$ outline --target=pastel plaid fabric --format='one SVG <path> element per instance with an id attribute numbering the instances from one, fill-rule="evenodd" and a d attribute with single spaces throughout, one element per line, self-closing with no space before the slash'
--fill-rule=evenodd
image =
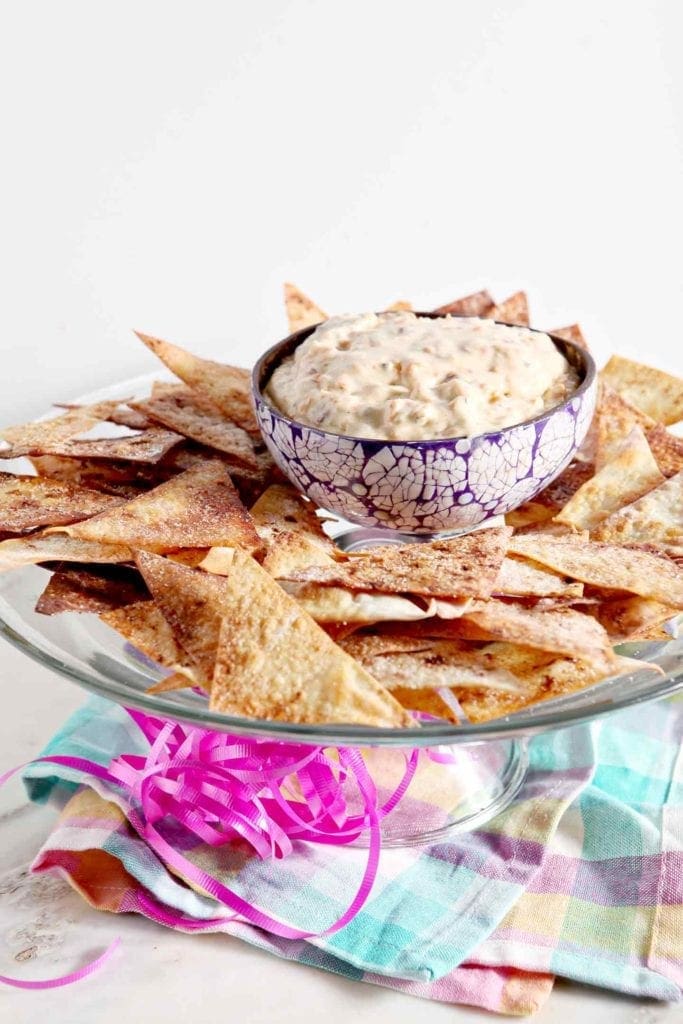
<path id="1" fill-rule="evenodd" d="M 535 737 L 530 744 L 530 770 L 513 804 L 481 829 L 424 847 L 384 850 L 370 901 L 351 923 L 331 937 L 306 941 L 282 940 L 238 920 L 220 928 L 276 955 L 416 995 L 451 1003 L 466 1003 L 509 1014 L 530 1014 L 547 999 L 555 976 L 662 1000 L 679 1000 L 683 984 L 683 701 L 674 699 L 627 711 L 594 723 Z M 95 907 L 116 912 L 135 911 L 155 917 L 155 909 L 172 908 L 184 914 L 187 932 L 221 912 L 215 901 L 181 883 L 131 829 L 113 791 L 73 771 L 36 764 L 25 775 L 33 800 L 67 800 L 57 825 L 33 864 L 33 871 L 59 870 Z M 299 928 L 322 931 L 346 906 L 361 874 L 364 851 L 300 843 L 285 861 L 265 862 L 236 847 L 210 848 L 186 843 L 183 854 L 271 914 Z M 95 698 L 69 720 L 43 753 L 87 757 L 105 766 L 118 753 L 142 751 L 141 737 L 122 709 Z M 431 797 L 424 790 L 418 795 L 423 805 Z"/>

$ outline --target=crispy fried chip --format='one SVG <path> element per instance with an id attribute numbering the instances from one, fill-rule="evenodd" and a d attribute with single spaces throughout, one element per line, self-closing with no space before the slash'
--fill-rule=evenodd
<path id="1" fill-rule="evenodd" d="M 578 598 L 583 595 L 583 585 L 575 581 L 567 581 L 557 574 L 532 564 L 527 561 L 513 557 L 505 557 L 493 588 L 493 595 L 532 597 L 555 597 Z"/>
<path id="2" fill-rule="evenodd" d="M 647 440 L 661 472 L 667 478 L 675 475 L 683 469 L 683 439 L 675 436 L 659 424 L 646 432 Z"/>
<path id="3" fill-rule="evenodd" d="M 593 477 L 581 486 L 555 518 L 556 522 L 579 529 L 594 530 L 606 518 L 650 491 L 664 481 L 644 434 L 640 426 L 635 426 L 611 461 L 607 462 Z"/>
<path id="4" fill-rule="evenodd" d="M 600 373 L 600 378 L 623 396 L 626 400 L 656 421 L 669 425 L 677 422 L 683 418 L 683 380 L 662 371 L 614 354 Z"/>
<path id="5" fill-rule="evenodd" d="M 138 552 L 136 559 L 139 568 L 159 610 L 168 624 L 173 636 L 202 679 L 210 680 L 213 674 L 221 624 L 230 607 L 224 577 L 186 566 L 167 558 L 147 552 Z"/>
<path id="6" fill-rule="evenodd" d="M 464 537 L 395 547 L 391 546 L 374 548 L 347 562 L 328 566 L 315 566 L 289 574 L 290 579 L 303 582 L 316 582 L 346 586 L 353 589 L 433 595 L 438 597 L 465 596 L 485 597 L 491 594 L 503 560 L 508 540 L 512 531 L 508 528 L 492 528 L 474 532 Z"/>
<path id="7" fill-rule="evenodd" d="M 197 563 L 195 567 L 200 568 L 207 572 L 225 576 L 229 574 L 234 558 L 236 548 L 216 546 L 209 549 Z"/>
<path id="8" fill-rule="evenodd" d="M 119 407 L 110 414 L 107 421 L 123 426 L 128 427 L 129 429 L 142 431 L 150 429 L 154 426 L 153 422 L 141 412 L 137 411 L 129 406 L 125 405 Z"/>
<path id="9" fill-rule="evenodd" d="M 596 539 L 620 544 L 653 544 L 672 549 L 676 554 L 683 554 L 683 469 L 642 497 L 611 515 L 596 529 Z"/>
<path id="10" fill-rule="evenodd" d="M 227 713 L 294 722 L 345 722 L 388 727 L 409 724 L 410 718 L 388 692 L 334 642 L 256 562 L 243 552 L 237 552 L 230 576 L 225 579 L 227 612 L 223 623 L 210 700 L 210 708 Z"/>
<path id="11" fill-rule="evenodd" d="M 512 537 L 509 550 L 585 583 L 614 590 L 623 590 L 679 607 L 683 607 L 683 569 L 662 553 L 604 543 L 576 541 L 573 537 L 551 537 L 529 534 Z"/>
<path id="12" fill-rule="evenodd" d="M 164 693 L 189 688 L 196 684 L 195 680 L 183 670 L 174 672 L 151 686 L 147 688 L 146 692 L 150 694 Z"/>
<path id="13" fill-rule="evenodd" d="M 134 408 L 184 436 L 200 444 L 227 454 L 239 464 L 254 470 L 259 466 L 253 444 L 248 433 L 232 421 L 228 419 L 208 400 L 187 390 L 136 402 Z"/>
<path id="14" fill-rule="evenodd" d="M 576 539 L 587 541 L 589 538 L 589 531 L 576 529 L 558 522 L 553 519 L 534 524 L 530 524 L 520 528 L 516 531 L 518 535 L 523 535 L 529 533 L 539 536 L 570 536 Z"/>
<path id="15" fill-rule="evenodd" d="M 249 511 L 259 534 L 266 543 L 270 544 L 282 532 L 296 532 L 308 537 L 328 554 L 333 555 L 336 551 L 334 544 L 324 532 L 321 519 L 316 515 L 316 507 L 289 484 L 270 486 Z"/>
<path id="16" fill-rule="evenodd" d="M 563 327 L 550 329 L 547 333 L 572 342 L 587 350 L 589 347 L 581 329 L 577 323 Z"/>
<path id="17" fill-rule="evenodd" d="M 69 409 L 64 413 L 51 419 L 36 421 L 21 425 L 0 429 L 0 437 L 9 443 L 14 454 L 10 456 L 0 452 L 3 458 L 14 457 L 31 454 L 32 450 L 51 444 L 57 444 L 88 431 L 107 418 L 118 405 L 118 401 L 108 401 Z"/>
<path id="18" fill-rule="evenodd" d="M 54 441 L 48 439 L 43 442 L 0 450 L 0 458 L 5 459 L 9 458 L 13 459 L 23 455 L 38 456 L 50 455 L 74 458 L 112 459 L 144 463 L 158 463 L 168 451 L 184 439 L 180 434 L 164 429 L 152 428 L 138 434 L 121 437 L 108 437 L 97 439 L 73 439 Z"/>
<path id="19" fill-rule="evenodd" d="M 333 564 L 333 559 L 319 546 L 309 538 L 299 533 L 283 531 L 269 544 L 267 552 L 262 562 L 264 568 L 276 579 L 287 579 L 291 574 L 312 566 Z"/>
<path id="20" fill-rule="evenodd" d="M 120 499 L 56 480 L 46 480 L 31 476 L 15 476 L 0 472 L 0 531 L 19 534 L 45 526 L 66 524 L 85 519 L 120 503 Z"/>
<path id="21" fill-rule="evenodd" d="M 286 577 L 290 572 L 313 565 L 328 565 L 333 563 L 337 550 L 333 542 L 323 531 L 321 519 L 316 515 L 315 506 L 308 502 L 289 484 L 270 486 L 259 498 L 251 509 L 251 516 L 257 531 L 267 548 L 263 566 L 274 578 Z"/>
<path id="22" fill-rule="evenodd" d="M 514 325 L 529 326 L 530 322 L 528 298 L 524 291 L 517 291 L 500 304 L 485 312 L 484 316 L 500 322 Z"/>
<path id="23" fill-rule="evenodd" d="M 242 500 L 247 506 L 251 506 L 272 483 L 284 482 L 284 477 L 266 450 L 255 452 L 256 466 L 255 470 L 245 466 L 226 454 L 189 441 L 171 452 L 162 465 L 178 471 L 189 468 L 208 459 L 220 459 L 226 466 Z"/>
<path id="24" fill-rule="evenodd" d="M 285 283 L 284 290 L 285 307 L 290 333 L 294 333 L 307 327 L 319 324 L 329 317 L 307 296 L 297 287 L 290 283 Z"/>
<path id="25" fill-rule="evenodd" d="M 38 599 L 35 610 L 41 614 L 52 615 L 66 611 L 100 613 L 145 600 L 149 597 L 143 582 L 135 571 L 125 566 L 97 566 L 89 569 L 79 568 L 66 568 L 53 573 L 45 589 Z"/>
<path id="26" fill-rule="evenodd" d="M 168 465 L 166 459 L 159 463 L 149 464 L 110 460 L 90 459 L 81 459 L 58 456 L 33 457 L 31 461 L 39 476 L 71 483 L 93 490 L 123 498 L 133 498 L 170 478 L 176 471 L 174 467 Z"/>
<path id="27" fill-rule="evenodd" d="M 372 593 L 350 590 L 340 587 L 309 584 L 285 585 L 284 589 L 294 597 L 302 608 L 318 622 L 344 622 L 371 623 L 388 620 L 401 621 L 417 620 L 434 613 L 433 609 L 404 597 L 394 594 Z"/>
<path id="28" fill-rule="evenodd" d="M 204 548 L 239 545 L 251 550 L 257 550 L 262 546 L 248 513 L 242 504 L 226 469 L 220 462 L 210 461 L 187 470 L 151 491 L 127 503 L 84 522 L 64 528 L 72 537 L 127 545 L 132 548 L 160 552 L 189 547 Z"/>
<path id="29" fill-rule="evenodd" d="M 137 431 L 147 430 L 155 425 L 141 413 L 137 412 L 124 403 L 121 403 L 106 417 L 106 421 L 112 423 Z M 68 409 L 75 409 L 80 408 L 79 403 L 57 403 L 58 407 Z"/>
<path id="30" fill-rule="evenodd" d="M 493 666 L 509 670 L 518 680 L 518 691 L 510 692 L 489 688 L 472 689 L 454 688 L 453 693 L 468 719 L 473 722 L 483 722 L 519 711 L 532 704 L 572 693 L 633 668 L 633 661 L 612 655 L 599 665 L 569 658 L 557 658 L 544 652 L 505 643 L 492 643 L 482 650 L 482 655 L 489 658 Z M 404 688 L 391 691 L 405 707 L 439 716 L 457 722 L 458 718 L 451 707 L 433 690 L 415 690 Z M 638 664 L 639 668 L 646 668 L 646 664 Z"/>
<path id="31" fill-rule="evenodd" d="M 631 405 L 607 384 L 601 382 L 595 417 L 596 446 L 595 459 L 597 470 L 612 460 L 634 428 L 639 427 L 646 432 L 655 425 L 652 419 Z"/>
<path id="32" fill-rule="evenodd" d="M 465 721 L 480 722 L 505 716 L 523 708 L 531 699 L 524 691 L 514 692 L 494 688 L 464 689 L 459 690 L 446 688 L 417 690 L 403 687 L 398 687 L 392 691 L 393 696 L 407 709 L 459 724 Z"/>
<path id="33" fill-rule="evenodd" d="M 258 435 L 259 431 L 251 399 L 251 376 L 248 370 L 197 357 L 180 347 L 145 334 L 135 332 L 141 341 L 178 377 L 194 391 L 210 400 L 227 417 L 248 432 Z M 152 392 L 154 398 L 173 394 L 174 385 L 158 381 Z"/>
<path id="34" fill-rule="evenodd" d="M 200 682 L 194 676 L 192 668 L 188 664 L 188 655 L 176 641 L 173 633 L 165 617 L 153 601 L 147 600 L 105 613 L 100 616 L 101 620 L 121 635 L 134 647 L 160 666 L 178 671 L 195 682 Z"/>
<path id="35" fill-rule="evenodd" d="M 398 300 L 386 308 L 386 312 L 397 311 L 397 312 L 404 311 L 413 311 L 413 305 L 411 302 L 404 300 Z"/>
<path id="36" fill-rule="evenodd" d="M 478 292 L 468 295 L 435 309 L 434 312 L 443 315 L 455 315 L 471 317 L 482 317 L 495 307 L 494 300 L 488 291 L 483 290 Z"/>
<path id="37" fill-rule="evenodd" d="M 515 693 L 519 691 L 518 681 L 507 669 L 487 665 L 485 659 L 475 645 L 461 640 L 425 640 L 383 635 L 379 636 L 354 634 L 339 641 L 340 645 L 388 689 L 392 691 L 398 688 L 416 690 L 445 687 L 488 687 Z"/>
<path id="38" fill-rule="evenodd" d="M 610 645 L 607 634 L 597 621 L 588 615 L 567 607 L 550 610 L 540 610 L 500 601 L 475 601 L 472 608 L 465 613 L 465 621 L 473 623 L 486 632 L 491 639 L 507 641 L 558 654 L 564 654 L 589 661 L 601 658 Z"/>
<path id="39" fill-rule="evenodd" d="M 675 610 L 669 606 L 648 598 L 634 597 L 618 598 L 602 602 L 596 607 L 594 614 L 605 629 L 613 643 L 625 642 L 663 624 L 675 616 Z"/>
<path id="40" fill-rule="evenodd" d="M 11 539 L 0 542 L 0 572 L 18 568 L 22 566 L 52 561 L 111 563 L 119 563 L 131 560 L 132 554 L 128 548 L 119 544 L 112 544 L 81 540 L 69 537 L 61 533 L 40 533 L 24 537 Z"/>

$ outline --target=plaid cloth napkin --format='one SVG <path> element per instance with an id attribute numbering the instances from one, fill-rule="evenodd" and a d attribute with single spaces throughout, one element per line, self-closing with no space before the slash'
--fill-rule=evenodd
<path id="1" fill-rule="evenodd" d="M 349 925 L 331 937 L 306 941 L 282 940 L 245 923 L 234 922 L 219 928 L 284 958 L 447 1003 L 467 1003 L 502 1013 L 523 1015 L 538 1009 L 550 994 L 555 975 L 640 996 L 678 1001 L 683 983 L 683 701 L 674 699 L 636 708 L 600 721 L 533 738 L 530 747 L 530 771 L 514 803 L 481 829 L 422 848 L 384 849 L 375 886 L 367 905 Z M 94 780 L 83 786 L 77 772 L 38 764 L 25 773 L 30 794 L 34 800 L 67 799 L 61 818 L 32 866 L 34 871 L 59 870 L 94 907 L 115 912 L 148 912 L 149 905 L 173 908 L 187 916 L 187 925 L 221 915 L 215 901 L 181 883 L 134 833 L 116 802 L 116 794 Z M 184 854 L 263 909 L 301 928 L 322 929 L 347 906 L 366 860 L 364 851 L 300 843 L 290 858 L 266 863 L 238 848 L 183 847 Z M 94 698 L 68 721 L 43 753 L 84 756 L 105 765 L 118 753 L 142 751 L 140 734 L 121 708 Z"/>

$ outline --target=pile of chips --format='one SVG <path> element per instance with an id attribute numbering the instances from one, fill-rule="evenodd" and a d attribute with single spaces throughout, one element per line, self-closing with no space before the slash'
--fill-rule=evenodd
<path id="1" fill-rule="evenodd" d="M 26 473 L 0 473 L 0 572 L 38 563 L 52 573 L 35 609 L 42 614 L 93 613 L 167 671 L 153 691 L 192 686 L 204 689 L 213 710 L 252 718 L 313 723 L 353 723 L 389 727 L 414 724 L 414 711 L 452 720 L 486 721 L 629 671 L 633 664 L 613 650 L 622 641 L 660 639 L 683 606 L 683 442 L 666 428 L 683 419 L 683 380 L 615 355 L 601 372 L 597 411 L 587 439 L 571 465 L 539 495 L 507 516 L 505 524 L 452 538 L 343 554 L 324 531 L 324 515 L 285 481 L 263 446 L 251 403 L 249 371 L 197 357 L 174 345 L 140 334 L 141 339 L 179 380 L 157 382 L 145 399 L 66 407 L 56 418 L 1 430 L 0 459 L 25 459 Z M 508 323 L 529 324 L 527 296 L 520 291 L 498 305 L 485 290 L 440 307 L 442 313 L 490 317 Z M 290 284 L 284 291 L 291 332 L 321 321 L 327 314 Z M 581 329 L 574 325 L 551 331 L 585 346 Z"/>

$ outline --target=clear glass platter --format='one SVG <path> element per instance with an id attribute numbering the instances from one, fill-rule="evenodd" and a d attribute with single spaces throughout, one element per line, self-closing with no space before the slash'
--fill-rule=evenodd
<path id="1" fill-rule="evenodd" d="M 219 731 L 263 735 L 301 742 L 356 745 L 415 746 L 467 743 L 532 735 L 539 731 L 572 725 L 621 708 L 662 697 L 683 688 L 683 639 L 622 645 L 618 652 L 660 666 L 663 676 L 647 669 L 605 681 L 571 695 L 537 704 L 513 715 L 486 723 L 454 725 L 447 722 L 427 723 L 407 729 L 385 729 L 347 725 L 299 725 L 273 721 L 245 719 L 210 711 L 204 698 L 188 690 L 152 695 L 144 691 L 164 674 L 130 648 L 122 639 L 94 615 L 67 613 L 55 616 L 43 616 L 34 611 L 36 600 L 48 579 L 47 571 L 35 566 L 0 574 L 0 634 L 31 657 L 71 679 L 88 690 L 121 704 Z M 90 402 L 107 399 L 139 397 L 148 394 L 152 380 L 166 375 L 162 373 L 135 378 L 80 397 L 77 401 Z M 14 472 L 22 468 L 19 461 L 6 467 Z"/>

